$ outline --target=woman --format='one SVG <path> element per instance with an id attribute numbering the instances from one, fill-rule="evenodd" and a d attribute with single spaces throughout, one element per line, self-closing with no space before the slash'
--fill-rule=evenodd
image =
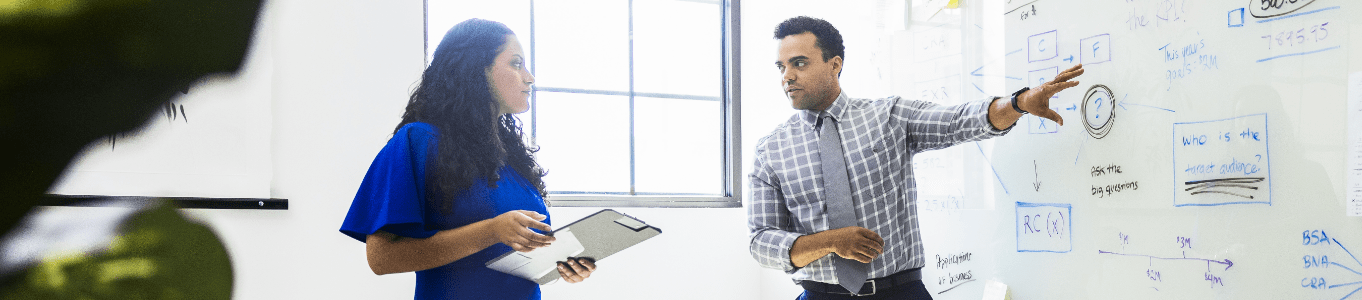
<path id="1" fill-rule="evenodd" d="M 370 166 L 340 231 L 366 244 L 369 266 L 378 275 L 413 271 L 417 272 L 416 299 L 540 299 L 540 289 L 534 282 L 486 268 L 484 263 L 510 250 L 527 252 L 550 244 L 554 238 L 531 230 L 549 231 L 542 170 L 529 154 L 537 150 L 528 148 L 523 144 L 520 124 L 512 114 L 528 111 L 528 98 L 534 79 L 525 67 L 525 56 L 514 33 L 502 23 L 472 18 L 451 28 L 435 51 L 434 60 L 424 72 L 419 86 L 413 93 L 395 133 Z M 573 283 L 587 279 L 596 266 L 588 259 L 569 259 L 558 266 L 563 280 Z"/>

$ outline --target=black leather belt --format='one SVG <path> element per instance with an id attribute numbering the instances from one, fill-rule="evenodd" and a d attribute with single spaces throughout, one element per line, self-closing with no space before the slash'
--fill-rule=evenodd
<path id="1" fill-rule="evenodd" d="M 896 286 L 900 286 L 906 284 L 916 282 L 921 280 L 921 268 L 915 268 L 896 273 L 888 276 L 867 280 L 858 293 L 851 293 L 840 285 L 811 281 L 800 281 L 799 284 L 805 289 L 809 291 L 857 296 L 865 296 L 874 295 L 877 291 L 890 289 Z"/>

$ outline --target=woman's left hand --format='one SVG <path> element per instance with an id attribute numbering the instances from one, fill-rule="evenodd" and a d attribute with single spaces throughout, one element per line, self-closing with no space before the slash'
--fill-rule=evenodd
<path id="1" fill-rule="evenodd" d="M 569 283 L 577 283 L 589 278 L 591 274 L 596 268 L 594 261 L 588 258 L 568 258 L 566 262 L 558 262 L 558 270 L 562 279 Z"/>

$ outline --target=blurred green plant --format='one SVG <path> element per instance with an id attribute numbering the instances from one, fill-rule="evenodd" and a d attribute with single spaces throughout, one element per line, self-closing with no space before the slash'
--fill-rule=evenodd
<path id="1" fill-rule="evenodd" d="M 107 251 L 92 254 L 78 253 L 61 253 L 49 255 L 41 262 L 31 267 L 0 289 L 0 298 L 18 300 L 137 299 L 231 299 L 233 275 L 230 259 L 222 242 L 207 226 L 186 220 L 169 202 L 163 202 L 131 216 L 121 224 L 118 236 L 114 237 Z"/>
<path id="2" fill-rule="evenodd" d="M 263 0 L 206 1 L 202 0 L 153 1 L 149 0 L 0 0 L 0 140 L 5 141 L 0 170 L 0 235 L 8 232 L 33 209 L 70 163 L 91 142 L 110 137 L 136 134 L 156 112 L 200 78 L 213 74 L 231 74 L 240 69 L 252 38 Z M 7 277 L 0 280 L 8 282 L 17 280 Z"/>

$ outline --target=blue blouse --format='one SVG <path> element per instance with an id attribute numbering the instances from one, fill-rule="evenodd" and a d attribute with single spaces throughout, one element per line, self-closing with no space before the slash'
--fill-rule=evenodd
<path id="1" fill-rule="evenodd" d="M 452 204 L 452 213 L 446 213 L 437 208 L 426 206 L 425 191 L 427 153 L 438 143 L 438 131 L 431 125 L 417 122 L 405 125 L 391 138 L 372 163 L 353 201 L 339 231 L 361 242 L 378 230 L 409 238 L 427 238 L 442 230 L 453 229 L 491 218 L 512 210 L 529 210 L 548 215 L 545 205 L 536 188 L 508 165 L 498 170 L 500 177 L 496 188 L 488 187 L 486 179 L 477 179 L 469 189 L 455 195 Z M 508 246 L 499 243 L 443 266 L 417 272 L 415 299 L 540 299 L 540 288 L 534 282 L 484 267 L 486 262 L 512 249 Z"/>

